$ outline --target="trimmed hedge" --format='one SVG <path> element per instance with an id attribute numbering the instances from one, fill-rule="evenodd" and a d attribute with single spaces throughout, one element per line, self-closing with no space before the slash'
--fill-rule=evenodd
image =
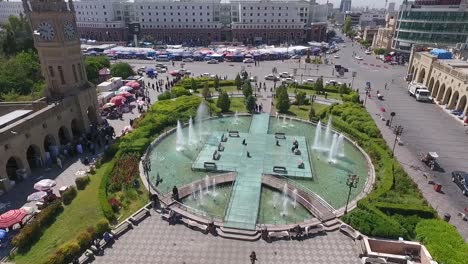
<path id="1" fill-rule="evenodd" d="M 81 249 L 77 241 L 75 239 L 64 244 L 55 252 L 49 255 L 49 257 L 42 263 L 47 264 L 59 264 L 68 263 L 72 262 L 75 257 L 77 256 Z"/>
<path id="2" fill-rule="evenodd" d="M 53 223 L 58 215 L 63 211 L 63 207 L 60 201 L 56 200 L 50 204 L 39 213 L 32 222 L 24 226 L 17 235 L 13 238 L 12 243 L 15 247 L 17 247 L 19 252 L 24 252 L 28 250 L 31 246 L 39 240 L 42 235 L 43 230 Z"/>
<path id="3" fill-rule="evenodd" d="M 63 204 L 67 205 L 71 203 L 73 199 L 77 196 L 77 190 L 75 186 L 70 186 L 62 195 L 62 200 Z"/>
<path id="4" fill-rule="evenodd" d="M 112 208 L 108 202 L 107 195 L 107 188 L 109 180 L 109 177 L 115 165 L 115 163 L 117 159 L 112 159 L 109 163 L 104 166 L 104 169 L 101 170 L 102 176 L 101 182 L 99 186 L 98 197 L 99 202 L 104 215 L 108 220 L 112 222 L 116 220 L 116 218 L 112 209 Z"/>
<path id="5" fill-rule="evenodd" d="M 437 218 L 437 213 L 433 209 L 426 206 L 413 205 L 409 204 L 398 204 L 382 202 L 376 202 L 371 204 L 383 212 L 388 215 L 393 215 L 397 214 L 405 216 L 416 215 L 422 218 L 432 219 L 433 218 Z"/>
<path id="6" fill-rule="evenodd" d="M 460 235 L 455 227 L 448 223 L 441 220 L 432 219 L 430 220 L 423 220 L 418 223 L 415 230 L 417 239 L 421 241 L 427 248 L 430 252 L 433 258 L 439 263 L 462 264 L 467 263 L 468 257 L 468 245 Z"/>
<path id="7" fill-rule="evenodd" d="M 76 188 L 79 190 L 84 190 L 89 183 L 90 181 L 90 177 L 88 176 L 85 176 L 81 177 L 77 177 L 75 180 Z"/>

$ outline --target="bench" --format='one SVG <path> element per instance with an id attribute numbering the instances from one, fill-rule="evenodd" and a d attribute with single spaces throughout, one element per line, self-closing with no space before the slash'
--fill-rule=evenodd
<path id="1" fill-rule="evenodd" d="M 150 215 L 150 210 L 144 207 L 139 211 L 130 217 L 130 221 L 131 221 L 133 225 L 137 225 L 141 220 L 145 218 L 145 217 Z"/>
<path id="2" fill-rule="evenodd" d="M 237 131 L 229 131 L 229 137 L 240 137 L 239 132 Z"/>
<path id="3" fill-rule="evenodd" d="M 274 166 L 273 168 L 273 172 L 284 174 L 287 174 L 287 169 L 285 167 L 279 166 Z"/>
<path id="4" fill-rule="evenodd" d="M 194 228 L 198 229 L 204 233 L 207 233 L 208 231 L 208 225 L 202 224 L 192 220 L 191 219 L 183 218 L 182 220 L 189 228 L 194 229 Z"/>
<path id="5" fill-rule="evenodd" d="M 205 169 L 216 170 L 217 168 L 217 167 L 216 163 L 212 162 L 204 162 L 204 167 Z"/>
<path id="6" fill-rule="evenodd" d="M 78 263 L 81 264 L 88 263 L 90 261 L 94 259 L 94 254 L 92 250 L 91 249 L 87 249 L 81 256 L 80 258 L 79 256 Z"/>
<path id="7" fill-rule="evenodd" d="M 220 142 L 218 146 L 218 151 L 220 151 L 221 152 L 225 150 L 225 148 Z"/>
<path id="8" fill-rule="evenodd" d="M 307 236 L 312 235 L 313 235 L 324 232 L 324 228 L 323 224 L 320 224 L 316 226 L 306 226 L 305 228 L 305 232 Z"/>
<path id="9" fill-rule="evenodd" d="M 221 142 L 227 142 L 228 138 L 229 137 L 225 137 L 223 133 L 221 137 Z"/>
<path id="10" fill-rule="evenodd" d="M 268 232 L 268 238 L 270 241 L 274 239 L 284 239 L 282 238 L 290 239 L 291 237 L 289 231 L 272 231 Z"/>
<path id="11" fill-rule="evenodd" d="M 132 228 L 132 223 L 130 221 L 126 220 L 117 226 L 110 232 L 113 236 L 117 238 L 118 237 L 128 230 Z"/>
<path id="12" fill-rule="evenodd" d="M 360 239 L 361 238 L 361 234 L 355 230 L 350 226 L 346 224 L 341 224 L 340 227 L 340 231 L 341 231 L 352 238 L 354 240 Z"/>

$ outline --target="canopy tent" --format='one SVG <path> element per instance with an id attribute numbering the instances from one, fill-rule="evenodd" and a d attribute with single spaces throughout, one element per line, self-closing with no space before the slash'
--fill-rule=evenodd
<path id="1" fill-rule="evenodd" d="M 43 191 L 37 191 L 39 192 L 35 192 L 31 194 L 27 197 L 27 201 L 29 202 L 32 201 L 36 201 L 40 200 L 44 198 L 48 195 L 47 192 Z"/>
<path id="2" fill-rule="evenodd" d="M 123 86 L 119 88 L 118 91 L 127 91 L 125 92 L 133 91 L 133 88 L 128 86 Z"/>
<path id="3" fill-rule="evenodd" d="M 126 99 L 125 97 L 118 95 L 119 96 L 114 96 L 116 97 L 111 98 L 110 103 L 112 103 L 116 106 L 119 106 L 125 103 Z"/>
<path id="4" fill-rule="evenodd" d="M 135 81 L 131 81 L 127 83 L 126 82 L 126 86 L 132 87 L 134 89 L 139 89 L 141 85 L 140 84 L 139 82 Z"/>
<path id="5" fill-rule="evenodd" d="M 1 215 L 0 216 L 0 228 L 9 228 L 18 223 L 21 222 L 28 213 L 24 209 L 20 208 L 22 209 L 11 210 Z"/>
<path id="6" fill-rule="evenodd" d="M 34 184 L 34 189 L 40 191 L 45 191 L 49 190 L 55 186 L 56 185 L 56 181 L 49 179 L 43 179 Z"/>

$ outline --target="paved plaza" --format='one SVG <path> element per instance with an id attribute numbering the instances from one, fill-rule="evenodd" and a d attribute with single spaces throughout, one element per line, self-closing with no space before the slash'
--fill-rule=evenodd
<path id="1" fill-rule="evenodd" d="M 289 263 L 300 264 L 304 263 L 313 264 L 317 263 L 330 264 L 356 264 L 361 263 L 354 242 L 339 231 L 324 234 L 301 241 L 294 240 L 290 241 L 277 241 L 270 243 L 261 240 L 253 242 L 226 239 L 203 234 L 192 230 L 180 224 L 172 226 L 162 219 L 153 211 L 152 216 L 146 219 L 115 242 L 111 248 L 105 249 L 103 256 L 98 256 L 93 263 L 143 264 L 147 263 L 176 264 L 231 264 L 250 263 L 249 256 L 251 251 L 255 251 L 258 259 L 258 263 L 280 264 Z"/>

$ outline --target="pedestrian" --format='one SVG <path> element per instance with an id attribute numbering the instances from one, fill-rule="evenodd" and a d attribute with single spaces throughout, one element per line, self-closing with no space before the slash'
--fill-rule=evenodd
<path id="1" fill-rule="evenodd" d="M 255 251 L 252 251 L 250 255 L 251 264 L 255 264 L 255 262 L 257 259 Z"/>
<path id="2" fill-rule="evenodd" d="M 63 167 L 62 166 L 62 162 L 60 158 L 58 156 L 56 161 L 59 168 L 62 169 Z"/>
<path id="3" fill-rule="evenodd" d="M 387 83 L 385 83 L 384 89 L 387 90 Z"/>

